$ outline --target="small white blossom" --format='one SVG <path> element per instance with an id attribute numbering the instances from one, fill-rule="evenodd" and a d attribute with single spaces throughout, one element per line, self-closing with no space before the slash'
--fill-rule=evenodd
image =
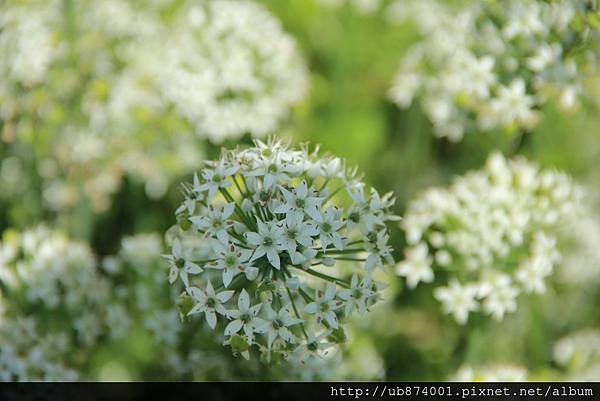
<path id="1" fill-rule="evenodd" d="M 434 278 L 434 274 L 431 268 L 432 263 L 432 259 L 429 255 L 427 245 L 423 243 L 421 243 L 414 247 L 407 249 L 406 252 L 405 259 L 396 266 L 396 274 L 406 277 L 409 288 L 415 288 L 419 282 L 432 282 Z"/>
<path id="2" fill-rule="evenodd" d="M 216 313 L 226 316 L 227 312 L 223 304 L 226 302 L 233 296 L 234 292 L 230 290 L 217 293 L 214 290 L 210 281 L 208 281 L 205 290 L 202 290 L 196 287 L 191 287 L 187 288 L 189 295 L 194 299 L 195 303 L 194 307 L 187 313 L 190 315 L 200 313 L 204 313 L 207 322 L 210 327 L 214 329 L 217 321 Z"/>
<path id="3" fill-rule="evenodd" d="M 337 317 L 335 311 L 341 307 L 343 303 L 335 299 L 337 294 L 335 284 L 329 284 L 324 291 L 317 291 L 317 293 L 315 301 L 308 304 L 305 308 L 305 312 L 313 314 L 317 317 L 318 322 L 325 320 L 332 328 L 337 329 L 338 325 Z"/>
<path id="4" fill-rule="evenodd" d="M 213 245 L 219 258 L 210 265 L 217 269 L 223 269 L 223 275 L 222 280 L 225 287 L 228 287 L 235 275 L 240 272 L 244 272 L 249 280 L 257 276 L 258 271 L 255 267 L 245 264 L 253 254 L 250 250 L 238 248 L 233 244 L 225 245 L 218 241 Z"/>
<path id="5" fill-rule="evenodd" d="M 182 247 L 179 239 L 175 239 L 173 242 L 170 255 L 164 255 L 165 259 L 168 261 L 170 266 L 169 271 L 169 281 L 172 285 L 176 281 L 178 277 L 182 280 L 186 287 L 189 285 L 188 274 L 198 274 L 203 270 L 196 264 L 187 258 L 183 253 Z"/>
<path id="6" fill-rule="evenodd" d="M 224 331 L 225 335 L 230 336 L 242 330 L 248 339 L 251 341 L 253 340 L 253 334 L 256 330 L 256 328 L 265 324 L 264 320 L 257 317 L 257 315 L 261 308 L 262 304 L 258 304 L 250 307 L 250 299 L 248 294 L 243 288 L 238 298 L 238 306 L 237 310 L 232 310 L 228 311 L 229 316 L 234 319 L 227 326 Z"/>
<path id="7" fill-rule="evenodd" d="M 218 207 L 214 207 L 210 205 L 206 214 L 202 216 L 196 216 L 190 217 L 190 221 L 202 232 L 205 232 L 207 235 L 214 236 L 220 241 L 226 243 L 229 238 L 228 230 L 233 226 L 233 220 L 228 220 L 234 210 L 234 203 L 228 203 Z"/>
<path id="8" fill-rule="evenodd" d="M 291 317 L 289 310 L 289 306 L 285 306 L 278 311 L 272 311 L 265 317 L 264 322 L 257 327 L 257 331 L 267 335 L 267 346 L 270 348 L 276 339 L 279 338 L 286 342 L 295 342 L 295 337 L 290 330 L 290 327 L 302 323 L 302 320 Z"/>
<path id="9" fill-rule="evenodd" d="M 469 313 L 478 310 L 478 305 L 475 298 L 477 294 L 477 287 L 468 285 L 463 287 L 458 281 L 454 280 L 446 287 L 437 287 L 434 292 L 434 297 L 444 304 L 442 306 L 445 313 L 452 314 L 458 323 L 463 324 L 467 322 Z"/>
<path id="10" fill-rule="evenodd" d="M 255 247 L 252 257 L 252 261 L 266 255 L 270 264 L 277 269 L 280 269 L 280 260 L 279 251 L 283 250 L 282 237 L 283 229 L 274 223 L 269 222 L 265 224 L 261 221 L 257 219 L 258 232 L 249 232 L 245 234 L 245 236 L 249 244 Z"/>
<path id="11" fill-rule="evenodd" d="M 346 301 L 345 310 L 345 315 L 348 316 L 354 307 L 358 312 L 362 317 L 366 312 L 366 301 L 375 294 L 371 289 L 371 281 L 369 277 L 365 277 L 359 284 L 358 277 L 355 273 L 352 277 L 350 288 L 342 290 L 338 293 L 338 297 Z"/>

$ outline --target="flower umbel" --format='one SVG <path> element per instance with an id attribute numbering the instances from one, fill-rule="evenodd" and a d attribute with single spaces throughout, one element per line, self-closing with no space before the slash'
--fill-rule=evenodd
<path id="1" fill-rule="evenodd" d="M 356 308 L 362 316 L 380 297 L 380 291 L 385 287 L 372 280 L 373 269 L 392 262 L 385 222 L 398 219 L 389 210 L 394 201 L 390 194 L 381 198 L 373 188 L 365 192 L 365 184 L 337 158 L 318 155 L 318 150 L 310 151 L 307 145 L 293 151 L 279 141 L 256 142 L 254 148 L 224 152 L 218 162 L 206 162 L 206 167 L 195 176 L 193 185 L 184 185 L 185 200 L 177 211 L 177 222 L 171 255 L 167 255 L 171 268 L 171 279 L 177 278 L 185 290 L 181 296 L 189 301 L 184 315 L 203 313 L 209 326 L 224 333 L 225 341 L 236 352 L 248 357 L 252 349 L 260 350 L 268 361 L 275 353 L 286 358 L 299 349 L 308 347 L 320 352 L 338 343 L 333 338 L 346 338 L 338 334 L 325 341 L 333 331 L 343 330 L 343 321 Z M 190 260 L 182 238 L 200 238 L 210 249 L 203 260 Z M 343 265 L 352 267 L 350 274 L 342 275 L 339 268 Z M 348 210 L 340 206 L 343 198 L 350 201 Z M 311 345 L 320 338 L 318 348 Z"/>

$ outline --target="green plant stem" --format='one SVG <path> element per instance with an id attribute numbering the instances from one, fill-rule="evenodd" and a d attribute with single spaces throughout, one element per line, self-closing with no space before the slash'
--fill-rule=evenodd
<path id="1" fill-rule="evenodd" d="M 298 269 L 307 273 L 325 280 L 334 283 L 338 284 L 343 287 L 346 288 L 350 288 L 350 287 L 346 282 L 341 279 L 310 269 Z"/>
<path id="2" fill-rule="evenodd" d="M 296 306 L 295 301 L 292 295 L 290 290 L 286 286 L 286 290 L 289 297 L 294 311 L 298 319 L 301 319 L 300 315 Z M 306 339 L 308 340 L 308 336 L 306 331 L 302 322 L 300 322 L 300 326 L 303 333 Z"/>

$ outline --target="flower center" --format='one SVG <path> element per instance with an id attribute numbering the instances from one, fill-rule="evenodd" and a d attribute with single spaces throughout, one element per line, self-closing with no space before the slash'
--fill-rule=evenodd
<path id="1" fill-rule="evenodd" d="M 298 237 L 298 233 L 296 229 L 289 229 L 287 232 L 287 234 L 288 238 L 292 239 L 296 239 Z"/>
<path id="2" fill-rule="evenodd" d="M 237 258 L 234 256 L 236 255 L 228 255 L 225 259 L 225 264 L 230 267 L 235 265 L 237 261 Z"/>
<path id="3" fill-rule="evenodd" d="M 210 308 L 214 308 L 216 305 L 216 300 L 213 298 L 208 298 L 206 301 L 206 306 Z"/>
<path id="4" fill-rule="evenodd" d="M 216 183 L 220 183 L 223 179 L 223 177 L 219 174 L 214 174 L 212 180 Z"/>
<path id="5" fill-rule="evenodd" d="M 284 325 L 282 321 L 278 319 L 274 319 L 272 324 L 274 329 L 279 329 L 283 327 L 284 327 Z"/>
<path id="6" fill-rule="evenodd" d="M 215 228 L 220 228 L 222 226 L 222 222 L 218 219 L 214 219 L 212 223 L 212 227 Z"/>
<path id="7" fill-rule="evenodd" d="M 265 202 L 269 200 L 270 196 L 269 192 L 265 191 L 261 191 L 259 195 L 259 199 L 263 202 Z"/>
<path id="8" fill-rule="evenodd" d="M 305 205 L 306 204 L 305 199 L 297 198 L 296 197 L 295 204 L 298 208 L 303 208 Z"/>
<path id="9" fill-rule="evenodd" d="M 325 312 L 329 311 L 329 304 L 327 303 L 322 303 L 320 306 L 320 310 L 323 312 Z"/>
<path id="10" fill-rule="evenodd" d="M 359 223 L 360 219 L 360 216 L 358 212 L 354 212 L 349 215 L 349 219 L 354 223 Z"/>
<path id="11" fill-rule="evenodd" d="M 185 260 L 180 258 L 175 261 L 175 263 L 176 267 L 180 269 L 184 267 L 185 263 Z"/>
<path id="12" fill-rule="evenodd" d="M 276 165 L 275 164 L 271 164 L 268 168 L 268 172 L 271 173 L 276 173 L 278 170 Z"/>
<path id="13" fill-rule="evenodd" d="M 274 240 L 270 237 L 264 237 L 263 241 L 263 245 L 268 247 L 273 245 L 274 244 Z"/>
<path id="14" fill-rule="evenodd" d="M 362 296 L 362 291 L 359 289 L 354 289 L 352 293 L 352 296 L 356 299 L 360 299 Z"/>
<path id="15" fill-rule="evenodd" d="M 321 226 L 323 232 L 330 232 L 332 228 L 331 224 L 327 222 L 326 222 L 322 224 L 322 228 Z"/>
<path id="16" fill-rule="evenodd" d="M 241 321 L 246 324 L 250 322 L 251 321 L 251 317 L 250 314 L 246 314 L 248 313 L 241 315 L 240 318 Z"/>

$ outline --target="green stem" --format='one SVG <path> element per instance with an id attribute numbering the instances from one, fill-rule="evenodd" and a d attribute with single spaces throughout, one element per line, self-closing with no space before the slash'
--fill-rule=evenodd
<path id="1" fill-rule="evenodd" d="M 336 257 L 333 259 L 344 261 L 350 261 L 365 262 L 366 260 L 367 259 L 359 258 L 341 257 Z"/>
<path id="2" fill-rule="evenodd" d="M 340 190 L 344 188 L 342 185 L 335 190 L 324 200 L 323 205 L 324 205 L 336 195 Z"/>
<path id="3" fill-rule="evenodd" d="M 361 248 L 357 248 L 353 249 L 346 249 L 342 250 L 332 249 L 326 249 L 325 251 L 321 251 L 317 254 L 319 255 L 328 255 L 345 254 L 360 253 L 365 252 L 365 250 Z"/>
<path id="4" fill-rule="evenodd" d="M 242 189 L 237 180 L 237 175 L 235 175 L 232 177 L 232 181 L 233 181 L 241 196 L 245 198 L 247 195 Z"/>
<path id="5" fill-rule="evenodd" d="M 334 283 L 338 284 L 343 287 L 346 288 L 350 288 L 350 287 L 346 282 L 341 279 L 310 269 L 298 269 L 307 273 L 325 280 Z"/>
<path id="6" fill-rule="evenodd" d="M 312 297 L 308 294 L 301 288 L 298 289 L 300 290 L 298 290 L 302 297 L 304 298 L 305 302 L 309 303 L 314 301 Z"/>
<path id="7" fill-rule="evenodd" d="M 190 261 L 196 264 L 205 264 L 213 262 L 217 260 L 218 259 L 209 259 L 205 260 L 196 260 Z"/>
<path id="8" fill-rule="evenodd" d="M 328 183 L 329 183 L 330 179 L 331 178 L 327 177 L 324 182 L 320 189 L 318 191 L 319 193 L 323 191 Z"/>
<path id="9" fill-rule="evenodd" d="M 243 223 L 250 229 L 254 229 L 256 228 L 249 219 L 238 204 L 233 198 L 229 192 L 224 188 L 219 188 L 219 190 L 225 198 L 227 200 L 230 202 L 234 203 L 235 211 L 237 216 L 238 216 L 242 223 Z"/>
<path id="10" fill-rule="evenodd" d="M 293 297 L 290 290 L 286 286 L 286 290 L 289 297 L 294 311 L 298 319 L 301 319 L 300 315 L 298 311 Z M 308 340 L 308 336 L 306 331 L 302 322 L 300 322 L 300 326 L 303 333 L 306 339 Z"/>

